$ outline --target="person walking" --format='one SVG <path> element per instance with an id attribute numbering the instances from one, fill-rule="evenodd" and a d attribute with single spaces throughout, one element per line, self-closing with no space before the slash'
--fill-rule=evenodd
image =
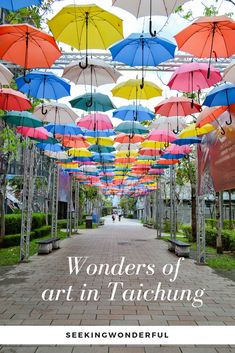
<path id="1" fill-rule="evenodd" d="M 115 221 L 115 214 L 113 212 L 112 216 L 113 224 Z"/>
<path id="2" fill-rule="evenodd" d="M 122 213 L 120 212 L 118 213 L 119 223 L 121 221 Z"/>

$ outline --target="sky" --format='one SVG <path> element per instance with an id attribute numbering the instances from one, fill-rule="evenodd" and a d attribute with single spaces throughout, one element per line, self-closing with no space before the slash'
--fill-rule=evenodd
<path id="1" fill-rule="evenodd" d="M 63 0 L 61 1 L 56 1 L 51 8 L 52 12 L 48 14 L 48 19 L 50 19 L 58 13 L 64 6 L 74 4 L 89 4 L 94 3 L 110 12 L 111 12 L 123 19 L 123 23 L 124 37 L 125 37 L 134 32 L 142 32 L 143 28 L 148 33 L 148 18 L 143 18 L 137 19 L 131 14 L 117 7 L 112 6 L 112 0 Z M 173 36 L 188 25 L 190 22 L 176 14 L 172 14 L 167 21 L 166 17 L 160 16 L 153 16 L 153 28 L 157 30 L 157 32 L 164 26 L 163 30 L 159 34 L 160 36 L 168 39 L 174 41 Z M 158 85 L 163 89 L 162 97 L 157 97 L 147 101 L 142 101 L 142 104 L 150 108 L 151 109 L 163 99 L 168 98 L 172 95 L 176 95 L 177 91 L 170 91 L 169 88 L 164 85 L 168 82 L 172 73 L 159 73 L 154 72 L 150 73 L 146 73 L 146 79 L 152 81 Z M 185 11 L 192 10 L 194 18 L 202 15 L 204 7 L 202 6 L 203 1 L 199 0 L 194 0 L 192 1 L 188 1 L 183 7 Z M 204 2 L 207 6 L 212 5 L 219 6 L 221 15 L 227 12 L 231 12 L 235 11 L 235 7 L 224 0 L 218 0 L 218 3 L 214 0 L 205 0 Z M 86 92 L 83 86 L 76 86 L 72 83 L 71 94 L 73 98 Z M 130 78 L 136 78 L 136 72 L 122 71 L 123 76 L 119 78 L 118 83 L 128 80 Z M 106 85 L 97 88 L 96 91 L 111 95 L 110 91 L 115 85 Z M 118 106 L 130 104 L 133 103 L 126 100 L 117 98 L 112 98 L 113 102 Z M 72 97 L 67 97 L 60 99 L 60 102 L 67 103 Z M 65 51 L 70 51 L 70 47 L 59 43 Z M 114 124 L 116 125 L 121 121 L 117 119 L 114 119 Z M 62 71 L 56 73 L 62 76 Z M 128 1 L 135 1 L 133 0 L 125 0 Z"/>

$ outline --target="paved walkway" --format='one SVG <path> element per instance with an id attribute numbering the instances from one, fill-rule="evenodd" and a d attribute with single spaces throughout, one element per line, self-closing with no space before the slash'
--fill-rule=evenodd
<path id="1" fill-rule="evenodd" d="M 181 265 L 178 276 L 173 285 L 169 280 L 169 276 L 163 276 L 162 269 L 166 263 L 176 265 L 178 258 L 167 251 L 167 244 L 163 241 L 156 240 L 154 230 L 144 228 L 141 224 L 132 220 L 124 220 L 114 223 L 108 218 L 104 226 L 96 230 L 85 230 L 79 235 L 63 241 L 61 249 L 47 256 L 33 256 L 31 262 L 27 264 L 20 264 L 4 274 L 0 280 L 0 325 L 9 325 L 235 325 L 235 283 L 214 273 L 209 267 L 195 265 L 192 260 L 186 259 Z M 199 347 L 195 346 L 171 347 L 95 347 L 8 347 L 0 347 L 0 353 L 120 353 L 222 353 L 235 352 L 235 347 Z M 205 293 L 202 298 L 204 303 L 202 307 L 193 308 L 192 301 L 152 301 L 136 300 L 132 302 L 124 301 L 121 297 L 122 290 L 118 290 L 114 302 L 109 300 L 111 289 L 106 287 L 110 281 L 120 281 L 124 282 L 124 288 L 140 289 L 140 283 L 143 283 L 143 288 L 155 288 L 160 281 L 164 289 L 176 288 L 180 290 L 189 288 L 193 291 L 199 288 L 205 288 Z M 150 277 L 143 273 L 147 269 L 142 268 L 139 274 L 130 276 L 98 275 L 88 276 L 86 272 L 86 264 L 79 275 L 69 275 L 68 256 L 89 256 L 87 264 L 93 263 L 97 264 L 106 263 L 111 265 L 120 262 L 121 257 L 125 256 L 125 264 L 155 264 L 155 274 Z M 67 288 L 72 285 L 74 290 L 72 301 L 66 301 L 63 295 L 58 302 L 44 302 L 41 298 L 42 292 L 47 288 Z M 92 301 L 81 301 L 81 291 L 85 282 L 88 288 L 97 288 L 101 294 L 101 298 L 98 302 Z"/>

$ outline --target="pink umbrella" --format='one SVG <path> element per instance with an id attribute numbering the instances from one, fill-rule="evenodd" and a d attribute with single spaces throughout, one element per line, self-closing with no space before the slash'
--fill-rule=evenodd
<path id="1" fill-rule="evenodd" d="M 17 133 L 19 133 L 24 136 L 37 139 L 46 140 L 48 139 L 49 135 L 49 133 L 45 128 L 41 127 L 37 128 L 23 127 L 18 127 L 16 130 Z"/>
<path id="2" fill-rule="evenodd" d="M 141 149 L 140 149 L 139 153 L 140 155 L 149 156 L 160 156 L 161 152 L 160 149 L 148 148 L 143 148 Z"/>
<path id="3" fill-rule="evenodd" d="M 192 148 L 191 147 L 186 145 L 180 146 L 172 144 L 172 145 L 165 149 L 164 153 L 177 154 L 187 154 L 191 152 L 192 152 Z"/>
<path id="4" fill-rule="evenodd" d="M 206 63 L 191 62 L 191 63 L 184 64 L 177 68 L 171 77 L 167 85 L 172 89 L 187 92 L 199 91 L 199 90 L 210 87 L 223 79 L 218 69 L 211 66 L 210 78 L 207 78 L 208 69 L 209 65 Z"/>
<path id="5" fill-rule="evenodd" d="M 95 114 L 90 114 L 81 118 L 77 123 L 77 125 L 86 129 L 89 130 L 97 131 L 98 130 L 104 130 L 113 129 L 113 125 L 110 119 L 107 115 L 99 113 L 93 113 Z"/>
<path id="6" fill-rule="evenodd" d="M 149 170 L 148 174 L 153 175 L 159 175 L 164 174 L 164 171 L 161 169 L 157 169 L 153 168 Z"/>
<path id="7" fill-rule="evenodd" d="M 23 111 L 32 108 L 32 106 L 27 96 L 20 92 L 9 88 L 3 88 L 1 89 L 0 90 L 0 109 L 4 110 L 8 110 Z"/>
<path id="8" fill-rule="evenodd" d="M 146 139 L 146 140 L 155 141 L 163 142 L 167 142 L 167 143 L 175 141 L 177 138 L 177 137 L 173 132 L 165 130 L 161 130 L 153 129 L 149 134 Z"/>

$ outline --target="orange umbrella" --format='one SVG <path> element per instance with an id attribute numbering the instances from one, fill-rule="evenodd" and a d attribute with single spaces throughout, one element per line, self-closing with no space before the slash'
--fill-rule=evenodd
<path id="1" fill-rule="evenodd" d="M 1 89 L 0 90 L 0 109 L 4 110 L 8 110 L 23 111 L 32 108 L 32 106 L 27 96 L 20 92 L 9 88 L 3 88 Z"/>
<path id="2" fill-rule="evenodd" d="M 210 68 L 211 58 L 226 57 L 232 56 L 235 52 L 235 43 L 234 39 L 235 33 L 235 23 L 232 19 L 225 16 L 217 16 L 209 17 L 203 16 L 194 21 L 193 23 L 178 33 L 175 37 L 179 49 L 185 52 L 187 52 L 201 58 L 209 58 L 208 79 L 210 75 Z"/>
<path id="3" fill-rule="evenodd" d="M 71 136 L 66 135 L 60 136 L 62 135 L 56 135 L 56 138 L 61 138 L 61 142 L 65 147 L 78 148 L 85 148 L 89 146 L 91 145 L 85 140 L 86 139 L 82 136 L 76 136 L 71 135 Z"/>
<path id="4" fill-rule="evenodd" d="M 124 143 L 130 143 L 134 144 L 139 142 L 143 142 L 145 139 L 142 135 L 136 134 L 130 135 L 126 134 L 122 134 L 121 132 L 121 134 L 115 137 L 114 140 L 115 142 Z"/>
<path id="5" fill-rule="evenodd" d="M 199 115 L 197 119 L 196 126 L 200 128 L 209 123 L 215 120 L 217 121 L 217 118 L 227 110 L 227 108 L 226 106 L 222 106 L 220 107 L 209 107 L 211 108 L 206 107 Z"/>
<path id="6" fill-rule="evenodd" d="M 166 160 L 168 159 L 161 159 L 159 160 L 158 160 L 156 164 L 165 165 L 171 165 L 176 164 L 180 161 L 178 160 L 172 159 Z"/>
<path id="7" fill-rule="evenodd" d="M 13 25 L 0 25 L 0 39 L 1 43 L 0 50 L 0 58 L 11 62 L 20 65 L 26 69 L 33 68 L 48 68 L 62 55 L 55 41 L 54 37 L 30 25 L 26 24 L 17 24 Z"/>

